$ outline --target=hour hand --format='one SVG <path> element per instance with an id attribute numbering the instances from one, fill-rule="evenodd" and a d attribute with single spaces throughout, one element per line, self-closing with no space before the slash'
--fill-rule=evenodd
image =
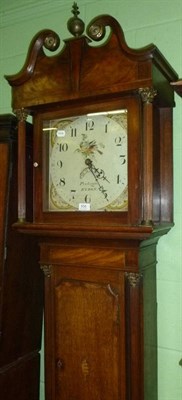
<path id="1" fill-rule="evenodd" d="M 109 182 L 107 178 L 106 177 L 105 172 L 101 169 L 95 167 L 91 159 L 87 158 L 85 161 L 85 163 L 94 176 L 96 180 L 100 179 L 107 180 L 105 181 Z"/>

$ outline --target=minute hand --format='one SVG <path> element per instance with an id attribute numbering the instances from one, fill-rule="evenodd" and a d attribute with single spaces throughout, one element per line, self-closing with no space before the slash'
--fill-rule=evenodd
<path id="1" fill-rule="evenodd" d="M 99 181 L 100 179 L 105 180 L 108 182 L 109 182 L 107 178 L 106 177 L 105 172 L 101 169 L 96 168 L 93 163 L 88 157 L 85 161 L 85 163 L 88 167 L 90 171 L 94 177 L 99 187 L 99 191 L 103 194 L 106 200 L 108 200 L 108 196 L 106 191 L 103 186 L 104 185 L 101 185 Z"/>

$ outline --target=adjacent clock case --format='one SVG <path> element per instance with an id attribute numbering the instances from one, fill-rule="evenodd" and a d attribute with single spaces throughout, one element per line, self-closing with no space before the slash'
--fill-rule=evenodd
<path id="1" fill-rule="evenodd" d="M 43 306 L 43 281 L 41 272 L 38 267 L 39 253 L 38 242 L 37 238 L 19 234 L 12 226 L 17 219 L 17 119 L 12 114 L 0 115 L 0 391 L 2 399 L 11 400 L 17 398 L 20 400 L 34 400 L 39 398 L 40 362 L 40 354 Z M 29 184 L 27 187 L 27 200 L 26 205 L 27 215 L 32 219 L 32 128 L 31 124 L 26 123 L 27 144 L 26 147 L 26 159 L 27 173 L 29 177 Z"/>
<path id="2" fill-rule="evenodd" d="M 174 106 L 174 94 L 169 82 L 177 81 L 177 75 L 156 46 L 150 45 L 144 48 L 135 50 L 127 46 L 122 29 L 114 18 L 104 15 L 94 19 L 87 28 L 87 36 L 81 35 L 73 31 L 76 37 L 64 41 L 62 49 L 53 56 L 47 55 L 47 49 L 53 52 L 59 48 L 60 42 L 58 35 L 54 32 L 49 30 L 43 30 L 36 35 L 31 43 L 24 67 L 17 75 L 5 77 L 12 87 L 12 106 L 19 119 L 19 150 L 22 156 L 19 160 L 19 223 L 26 222 L 25 203 L 25 185 L 24 162 L 23 158 L 25 142 L 24 122 L 28 114 L 33 115 L 34 131 L 34 160 L 32 168 L 34 168 L 34 216 L 31 228 L 38 232 L 43 223 L 47 225 L 47 229 L 52 231 L 76 229 L 81 226 L 84 230 L 91 226 L 97 230 L 104 226 L 114 226 L 118 229 L 124 226 L 156 225 L 173 224 L 172 141 L 172 110 Z M 43 125 L 44 120 L 77 116 L 90 113 L 114 111 L 114 110 L 127 109 L 127 178 L 128 182 L 127 193 L 127 206 L 119 212 L 109 211 L 105 212 L 81 211 L 66 212 L 60 210 L 55 212 L 45 207 L 46 186 L 45 157 Z M 99 46 L 93 46 L 92 42 L 102 40 L 103 44 Z M 106 27 L 111 30 L 104 42 Z M 112 169 L 112 153 L 107 161 Z M 26 224 L 23 229 L 29 229 L 29 223 Z"/>

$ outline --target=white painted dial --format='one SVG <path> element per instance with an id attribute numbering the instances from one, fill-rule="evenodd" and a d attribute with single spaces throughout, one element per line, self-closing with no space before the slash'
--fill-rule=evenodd
<path id="1" fill-rule="evenodd" d="M 44 121 L 44 131 L 48 131 L 49 137 L 48 195 L 48 211 L 126 211 L 127 207 L 127 114 L 126 110 L 119 110 L 114 112 L 89 114 L 81 116 L 64 119 L 59 119 L 48 121 Z"/>

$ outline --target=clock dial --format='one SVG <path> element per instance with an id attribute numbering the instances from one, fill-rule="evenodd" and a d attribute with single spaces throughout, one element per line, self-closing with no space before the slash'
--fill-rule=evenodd
<path id="1" fill-rule="evenodd" d="M 46 143 L 48 147 L 48 151 L 47 172 L 45 200 L 45 207 L 50 211 L 127 211 L 127 110 L 118 110 L 113 112 L 97 113 L 90 114 L 74 117 L 44 121 L 43 126 L 44 135 L 46 135 Z"/>

